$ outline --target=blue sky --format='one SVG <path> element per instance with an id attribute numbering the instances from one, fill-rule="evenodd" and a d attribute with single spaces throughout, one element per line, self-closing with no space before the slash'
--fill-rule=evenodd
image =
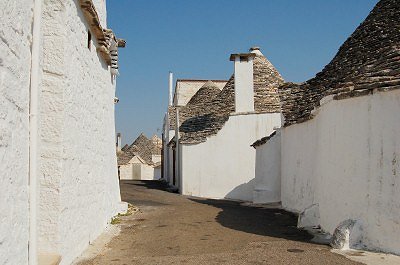
<path id="1" fill-rule="evenodd" d="M 117 81 L 117 95 L 121 100 L 116 106 L 116 130 L 122 133 L 123 143 L 131 143 L 142 131 L 148 136 L 159 134 L 168 100 L 168 71 L 174 72 L 175 78 L 228 79 L 234 70 L 229 58 L 230 53 L 246 52 L 251 46 L 260 46 L 261 50 L 282 75 L 286 81 L 301 82 L 311 78 L 331 60 L 340 46 L 363 20 L 378 1 L 372 0 L 223 0 L 107 0 L 108 27 L 112 28 L 119 38 L 124 38 L 127 42 L 127 47 L 119 50 L 120 60 L 120 75 Z"/>

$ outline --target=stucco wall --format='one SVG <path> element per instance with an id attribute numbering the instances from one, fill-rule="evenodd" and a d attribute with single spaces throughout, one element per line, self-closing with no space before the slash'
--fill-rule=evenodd
<path id="1" fill-rule="evenodd" d="M 135 161 L 126 165 L 121 165 L 120 168 L 120 176 L 121 180 L 150 180 L 159 179 L 161 173 L 159 168 L 157 173 L 153 167 L 146 164 L 143 164 L 135 160 Z"/>
<path id="2" fill-rule="evenodd" d="M 140 179 L 143 180 L 154 180 L 154 168 L 151 166 L 144 164 L 142 164 L 141 167 L 141 172 Z"/>
<path id="3" fill-rule="evenodd" d="M 399 158 L 400 143 L 399 139 L 400 131 L 400 90 L 386 92 L 376 92 L 372 95 L 330 102 L 320 108 L 315 118 L 307 122 L 285 128 L 282 132 L 282 203 L 285 208 L 300 212 L 313 204 L 319 204 L 320 220 L 322 228 L 331 233 L 340 222 L 347 219 L 355 219 L 361 221 L 364 230 L 362 242 L 367 248 L 386 251 L 400 254 L 400 242 L 398 235 L 400 228 L 400 182 L 399 175 L 400 169 Z"/>
<path id="4" fill-rule="evenodd" d="M 99 17 L 102 27 L 107 28 L 107 19 L 106 4 L 106 0 L 92 0 L 93 3 L 99 16 Z M 73 0 L 75 1 L 77 0 Z"/>
<path id="5" fill-rule="evenodd" d="M 276 134 L 269 139 L 267 143 L 256 147 L 256 158 L 255 181 L 255 186 L 253 194 L 253 203 L 264 203 L 281 202 L 281 146 L 280 131 L 278 130 Z"/>
<path id="6" fill-rule="evenodd" d="M 280 113 L 273 114 L 259 114 L 239 115 L 231 116 L 222 129 L 214 136 L 208 138 L 206 142 L 195 145 L 182 145 L 181 163 L 182 191 L 183 194 L 201 197 L 216 198 L 228 198 L 249 201 L 253 201 L 253 195 L 255 172 L 255 159 L 256 155 L 254 147 L 249 146 L 256 140 L 272 132 L 275 127 L 279 127 L 281 123 Z"/>
<path id="7" fill-rule="evenodd" d="M 127 164 L 125 165 L 120 165 L 120 169 L 119 167 L 120 173 L 120 179 L 123 180 L 132 180 L 133 178 L 133 169 L 132 164 Z"/>
<path id="8" fill-rule="evenodd" d="M 46 0 L 44 4 L 43 23 L 43 76 L 41 106 L 42 167 L 39 231 L 39 251 L 56 253 L 62 256 L 62 264 L 68 264 L 78 255 L 101 233 L 112 217 L 121 208 L 117 172 L 117 166 L 114 141 L 115 137 L 114 124 L 114 106 L 115 84 L 112 83 L 110 73 L 107 66 L 96 52 L 95 44 L 90 51 L 87 47 L 87 26 L 77 1 Z"/>
<path id="9" fill-rule="evenodd" d="M 0 260 L 0 264 L 12 265 L 17 264 L 28 264 L 28 247 L 29 231 L 28 218 L 29 214 L 28 207 L 29 127 L 29 94 L 31 55 L 30 47 L 32 38 L 32 16 L 33 0 L 23 0 L 19 1 L 0 1 L 0 132 Z"/>

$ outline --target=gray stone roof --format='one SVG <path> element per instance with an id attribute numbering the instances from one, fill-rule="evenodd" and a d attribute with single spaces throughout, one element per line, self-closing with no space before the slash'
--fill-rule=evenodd
<path id="1" fill-rule="evenodd" d="M 381 0 L 374 8 L 366 19 L 344 43 L 332 61 L 319 73 L 313 78 L 302 84 L 287 83 L 279 88 L 279 94 L 282 105 L 282 110 L 284 117 L 284 127 L 312 119 L 312 110 L 320 106 L 320 100 L 326 96 L 332 95 L 334 100 L 371 94 L 374 89 L 383 90 L 400 89 L 400 0 Z"/>
<path id="2" fill-rule="evenodd" d="M 234 100 L 234 77 L 233 74 L 221 92 L 217 95 L 196 104 L 184 106 L 180 108 L 180 123 L 181 143 L 190 144 L 196 144 L 206 141 L 207 137 L 217 134 L 229 118 L 230 114 L 235 111 Z M 254 105 L 256 113 L 273 113 L 280 112 L 280 103 L 277 89 L 279 85 L 283 84 L 284 80 L 270 62 L 259 52 L 254 59 L 254 97 L 255 101 Z M 175 117 L 175 113 L 169 117 Z"/>
<path id="3" fill-rule="evenodd" d="M 138 138 L 127 148 L 118 154 L 118 165 L 123 165 L 128 163 L 134 156 L 138 156 L 146 162 L 147 164 L 152 165 L 154 164 L 152 160 L 152 155 L 161 155 L 161 148 L 155 144 L 153 143 L 152 139 L 148 139 L 144 134 L 140 134 Z"/>
<path id="4" fill-rule="evenodd" d="M 127 150 L 127 149 L 129 146 L 130 145 L 126 144 L 120 149 L 123 151 Z"/>
<path id="5" fill-rule="evenodd" d="M 255 148 L 264 144 L 268 142 L 272 137 L 276 135 L 276 131 L 274 131 L 268 136 L 266 136 L 254 142 L 251 146 Z"/>
<path id="6" fill-rule="evenodd" d="M 215 98 L 220 92 L 221 91 L 213 82 L 209 80 L 203 85 L 189 101 L 187 105 L 198 105 L 206 103 L 204 102 L 209 102 Z"/>

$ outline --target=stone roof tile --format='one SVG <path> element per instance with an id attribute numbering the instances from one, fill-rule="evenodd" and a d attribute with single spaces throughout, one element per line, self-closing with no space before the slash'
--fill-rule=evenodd
<path id="1" fill-rule="evenodd" d="M 278 89 L 284 117 L 284 126 L 288 126 L 306 121 L 312 118 L 312 111 L 320 106 L 320 100 L 327 96 L 332 96 L 335 100 L 371 94 L 374 89 L 383 90 L 400 89 L 400 0 L 380 0 L 365 20 L 343 44 L 331 62 L 313 78 L 302 84 L 286 83 Z"/>

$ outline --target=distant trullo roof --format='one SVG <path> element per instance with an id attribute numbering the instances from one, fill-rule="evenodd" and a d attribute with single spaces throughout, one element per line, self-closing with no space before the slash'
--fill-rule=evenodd
<path id="1" fill-rule="evenodd" d="M 204 142 L 206 138 L 217 133 L 224 125 L 229 118 L 230 114 L 235 111 L 234 88 L 234 77 L 233 74 L 221 92 L 220 92 L 209 101 L 202 102 L 201 104 L 189 105 L 180 109 L 180 121 L 181 143 L 194 144 Z M 253 64 L 254 94 L 254 105 L 255 113 L 273 113 L 280 112 L 280 105 L 278 93 L 278 88 L 284 81 L 279 73 L 272 64 L 268 61 L 257 47 L 249 51 L 256 54 Z"/>
<path id="2" fill-rule="evenodd" d="M 320 100 L 326 96 L 332 95 L 334 99 L 339 99 L 370 94 L 373 89 L 383 90 L 400 89 L 400 0 L 381 0 L 374 8 L 366 19 L 344 43 L 332 61 L 319 73 L 313 78 L 302 84 L 288 83 L 279 88 L 283 117 L 286 126 L 312 119 L 311 111 L 320 106 Z"/>
<path id="3" fill-rule="evenodd" d="M 161 148 L 155 144 L 153 142 L 150 138 L 149 140 L 143 133 L 138 136 L 138 137 L 133 143 L 120 154 L 118 154 L 118 165 L 122 165 L 128 163 L 134 156 L 138 156 L 144 160 L 147 164 L 151 165 L 153 164 L 152 159 L 152 155 L 161 155 Z"/>

